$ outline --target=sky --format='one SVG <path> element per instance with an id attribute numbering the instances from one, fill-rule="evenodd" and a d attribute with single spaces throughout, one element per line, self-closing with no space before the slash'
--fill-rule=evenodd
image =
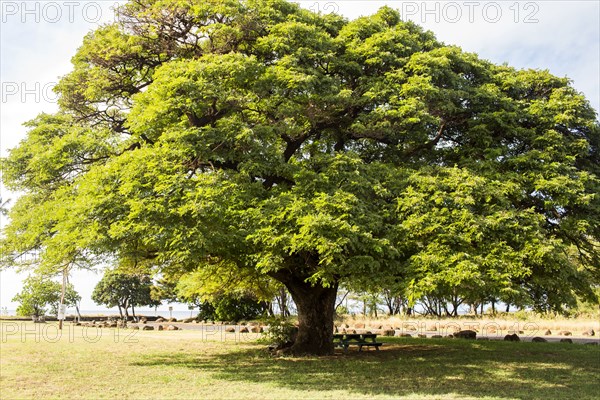
<path id="1" fill-rule="evenodd" d="M 466 51 L 478 53 L 480 57 L 499 64 L 505 63 L 517 68 L 547 69 L 556 76 L 571 78 L 575 88 L 585 94 L 596 111 L 600 110 L 600 0 L 582 1 L 396 1 L 338 0 L 332 1 L 298 1 L 302 7 L 325 13 L 339 13 L 350 19 L 374 13 L 380 7 L 386 5 L 399 10 L 404 20 L 411 20 L 434 32 L 438 39 L 449 45 L 458 45 Z M 61 77 L 71 70 L 70 60 L 81 43 L 85 34 L 101 25 L 115 20 L 113 7 L 121 3 L 112 0 L 76 1 L 0 0 L 0 156 L 4 156 L 26 136 L 26 129 L 21 125 L 41 112 L 51 113 L 57 110 L 56 98 L 51 89 Z M 91 301 L 91 293 L 102 274 L 86 271 L 73 272 L 70 280 L 82 296 L 81 309 L 86 310 L 102 309 Z M 13 310 L 18 305 L 10 301 L 19 290 L 26 273 L 18 274 L 12 270 L 0 271 L 0 306 Z M 10 193 L 0 186 L 2 198 L 15 200 L 19 193 Z M 186 305 L 174 305 L 175 310 L 188 310 Z M 7 223 L 6 219 L 0 219 L 2 227 Z"/>

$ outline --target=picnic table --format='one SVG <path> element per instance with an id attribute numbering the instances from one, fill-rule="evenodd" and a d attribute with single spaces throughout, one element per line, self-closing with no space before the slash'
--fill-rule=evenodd
<path id="1" fill-rule="evenodd" d="M 367 333 L 365 334 L 334 334 L 333 337 L 334 342 L 334 346 L 343 348 L 344 353 L 347 353 L 349 346 L 354 345 L 358 346 L 360 352 L 362 351 L 362 347 L 375 347 L 377 351 L 383 343 L 376 341 L 377 334 Z"/>

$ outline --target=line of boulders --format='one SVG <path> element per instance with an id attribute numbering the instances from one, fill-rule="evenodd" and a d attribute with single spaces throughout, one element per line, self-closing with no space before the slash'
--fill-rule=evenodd
<path id="1" fill-rule="evenodd" d="M 414 337 L 425 338 L 429 337 L 435 339 L 444 338 L 456 338 L 485 340 L 489 340 L 486 336 L 477 338 L 477 330 L 458 330 L 445 336 L 438 334 L 434 334 L 429 336 L 418 330 L 414 323 L 406 323 L 401 326 L 386 326 L 382 325 L 368 326 L 363 323 L 357 323 L 352 326 L 346 323 L 335 326 L 334 333 L 343 334 L 376 334 L 382 336 L 392 336 L 409 338 Z M 519 334 L 524 334 L 523 330 L 515 331 L 509 331 L 504 338 L 505 341 L 520 341 Z M 595 336 L 596 333 L 592 328 L 582 333 L 583 336 Z M 564 330 L 557 333 L 561 336 L 572 336 L 572 332 Z M 546 339 L 539 337 L 533 337 L 532 342 L 549 342 Z M 437 326 L 431 325 L 426 327 L 428 332 L 437 332 Z M 572 339 L 564 338 L 559 342 L 568 343 L 572 343 Z M 485 334 L 495 334 L 498 332 L 494 329 L 492 330 L 486 330 Z M 552 335 L 551 330 L 546 330 L 544 334 L 546 336 Z"/>

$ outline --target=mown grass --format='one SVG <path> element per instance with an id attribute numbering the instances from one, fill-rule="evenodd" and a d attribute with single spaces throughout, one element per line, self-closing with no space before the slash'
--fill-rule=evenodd
<path id="1" fill-rule="evenodd" d="M 390 338 L 382 338 L 387 345 L 380 351 L 351 352 L 322 358 L 273 357 L 264 351 L 264 344 L 232 336 L 223 340 L 207 340 L 200 332 L 184 331 L 158 332 L 154 331 L 132 332 L 104 329 L 99 337 L 78 327 L 67 327 L 58 340 L 51 324 L 46 324 L 45 332 L 23 335 L 3 321 L 0 325 L 2 333 L 0 353 L 0 399 L 29 398 L 142 398 L 165 399 L 186 398 L 285 399 L 385 399 L 596 399 L 600 389 L 600 351 L 597 346 L 571 344 Z M 33 323 L 18 326 L 33 330 Z"/>

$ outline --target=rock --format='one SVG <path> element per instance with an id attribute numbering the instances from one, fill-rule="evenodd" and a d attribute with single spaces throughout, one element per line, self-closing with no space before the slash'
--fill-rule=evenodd
<path id="1" fill-rule="evenodd" d="M 182 322 L 185 323 L 191 323 L 195 321 L 195 318 L 185 318 L 187 319 L 183 319 Z"/>
<path id="2" fill-rule="evenodd" d="M 252 326 L 250 329 L 252 333 L 261 333 L 263 332 L 263 328 L 259 326 Z"/>
<path id="3" fill-rule="evenodd" d="M 159 323 L 162 322 L 166 322 L 166 320 L 164 318 L 160 317 L 158 318 L 157 318 L 155 322 Z"/>
<path id="4" fill-rule="evenodd" d="M 559 340 L 561 341 L 559 342 L 564 343 L 571 343 L 571 344 L 573 343 L 572 339 L 568 338 L 564 338 Z"/>
<path id="5" fill-rule="evenodd" d="M 421 338 L 427 338 L 427 335 L 423 334 L 418 334 L 418 337 Z"/>
<path id="6" fill-rule="evenodd" d="M 552 334 L 551 330 L 546 330 L 544 334 L 544 335 L 549 336 L 547 335 L 552 335 Z"/>
<path id="7" fill-rule="evenodd" d="M 163 331 L 164 329 L 162 325 L 158 325 L 157 328 L 158 331 Z"/>
<path id="8" fill-rule="evenodd" d="M 177 322 L 177 319 L 175 318 L 170 318 L 166 321 L 169 322 Z"/>
<path id="9" fill-rule="evenodd" d="M 108 327 L 111 328 L 117 328 L 118 325 L 117 322 L 113 322 L 111 323 L 110 323 Z"/>
<path id="10" fill-rule="evenodd" d="M 545 338 L 539 337 L 535 337 L 530 341 L 535 342 L 544 343 L 548 342 Z"/>
<path id="11" fill-rule="evenodd" d="M 365 328 L 365 324 L 363 323 L 357 323 L 356 325 L 355 323 L 355 328 L 358 329 L 363 329 Z"/>
<path id="12" fill-rule="evenodd" d="M 592 329 L 589 330 L 584 332 L 583 331 L 582 335 L 587 336 L 595 336 L 595 331 Z"/>
<path id="13" fill-rule="evenodd" d="M 170 331 L 173 330 L 179 330 L 182 329 L 178 327 L 173 325 L 168 325 L 165 329 Z"/>
<path id="14" fill-rule="evenodd" d="M 394 336 L 395 334 L 395 330 L 392 330 L 386 329 L 382 331 L 381 332 L 381 336 Z"/>
<path id="15" fill-rule="evenodd" d="M 516 334 L 508 334 L 504 337 L 504 341 L 510 341 L 519 342 L 520 340 L 519 336 Z"/>
<path id="16" fill-rule="evenodd" d="M 142 324 L 146 324 L 147 322 L 147 318 L 143 317 L 141 317 L 140 321 Z"/>
<path id="17" fill-rule="evenodd" d="M 227 327 L 226 329 L 225 327 L 225 332 L 231 333 L 235 333 L 236 331 L 234 327 Z"/>
<path id="18" fill-rule="evenodd" d="M 441 335 L 432 335 L 431 338 L 434 339 L 439 339 L 444 337 Z"/>
<path id="19" fill-rule="evenodd" d="M 154 330 L 154 327 L 153 326 L 145 325 L 144 325 L 142 329 L 143 330 Z"/>
<path id="20" fill-rule="evenodd" d="M 562 336 L 570 336 L 573 334 L 569 331 L 563 330 L 565 331 L 560 331 L 558 334 Z"/>
<path id="21" fill-rule="evenodd" d="M 458 338 L 469 339 L 476 339 L 476 332 L 472 330 L 462 330 L 460 331 L 455 333 L 454 336 L 454 337 Z"/>
<path id="22" fill-rule="evenodd" d="M 249 333 L 249 331 L 247 327 L 245 326 L 243 326 L 240 330 L 239 332 L 242 333 Z"/>
<path id="23" fill-rule="evenodd" d="M 395 336 L 400 337 L 404 337 L 408 338 L 412 337 L 412 335 L 407 333 L 400 333 Z"/>
<path id="24" fill-rule="evenodd" d="M 346 323 L 346 324 L 341 325 L 345 328 L 350 328 L 350 326 Z"/>

